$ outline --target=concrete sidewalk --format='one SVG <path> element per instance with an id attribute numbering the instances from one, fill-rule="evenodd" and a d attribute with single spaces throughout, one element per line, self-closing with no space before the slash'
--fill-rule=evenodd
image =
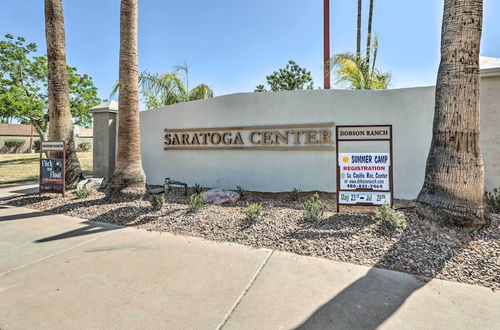
<path id="1" fill-rule="evenodd" d="M 225 329 L 286 329 L 299 327 L 305 329 L 490 329 L 500 326 L 500 295 L 487 288 L 437 280 L 424 283 L 406 274 L 263 249 L 253 249 L 240 245 L 207 241 L 198 238 L 178 236 L 87 221 L 60 215 L 53 215 L 29 209 L 0 206 L 0 329 L 15 329 Z"/>
<path id="2" fill-rule="evenodd" d="M 18 185 L 14 185 L 0 186 L 0 200 L 7 199 L 26 194 L 33 193 L 37 193 L 38 191 L 39 184 L 37 183 L 27 183 L 29 184 Z"/>

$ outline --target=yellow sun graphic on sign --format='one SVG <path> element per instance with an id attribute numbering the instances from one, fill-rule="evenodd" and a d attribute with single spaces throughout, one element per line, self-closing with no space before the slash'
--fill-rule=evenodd
<path id="1" fill-rule="evenodd" d="M 342 161 L 345 163 L 348 163 L 349 162 L 349 158 L 347 157 L 343 157 Z"/>

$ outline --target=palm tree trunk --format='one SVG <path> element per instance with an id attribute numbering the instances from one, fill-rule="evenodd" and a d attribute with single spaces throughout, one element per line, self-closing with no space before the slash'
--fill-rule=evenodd
<path id="1" fill-rule="evenodd" d="M 357 21 L 357 48 L 356 53 L 359 58 L 361 55 L 361 35 L 362 15 L 362 0 L 358 0 L 358 4 Z"/>
<path id="2" fill-rule="evenodd" d="M 373 6 L 374 0 L 370 0 L 369 12 L 368 25 L 367 38 L 366 55 L 366 59 L 369 66 L 370 60 L 371 47 L 372 29 L 373 9 Z"/>
<path id="3" fill-rule="evenodd" d="M 142 166 L 140 144 L 139 103 L 138 76 L 137 34 L 138 24 L 138 0 L 121 0 L 120 17 L 120 44 L 119 67 L 119 124 L 117 161 L 115 171 L 109 186 L 111 195 L 123 195 L 133 197 L 137 197 L 142 196 L 145 192 L 145 176 Z"/>
<path id="4" fill-rule="evenodd" d="M 441 52 L 441 61 L 438 74 L 436 90 L 436 99 L 432 141 L 428 157 L 424 184 L 417 200 L 417 211 L 422 215 L 435 220 L 440 220 L 461 226 L 479 227 L 490 223 L 489 213 L 484 201 L 484 171 L 480 145 L 480 96 L 479 55 L 483 14 L 483 0 L 445 0 L 442 31 Z"/>
<path id="5" fill-rule="evenodd" d="M 49 138 L 53 141 L 66 141 L 66 187 L 70 189 L 75 188 L 79 180 L 83 177 L 75 146 L 72 120 L 70 111 L 68 75 L 66 61 L 64 18 L 62 4 L 62 0 L 45 0 L 45 25 L 48 65 L 48 93 L 49 115 Z M 53 157 L 63 157 L 58 153 L 54 153 Z"/>

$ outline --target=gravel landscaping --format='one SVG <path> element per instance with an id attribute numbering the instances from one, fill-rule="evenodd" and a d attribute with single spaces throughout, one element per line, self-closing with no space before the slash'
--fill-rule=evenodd
<path id="1" fill-rule="evenodd" d="M 148 200 L 130 201 L 111 201 L 102 192 L 94 192 L 90 197 L 80 199 L 68 193 L 69 197 L 28 195 L 1 202 L 8 205 L 22 206 L 45 211 L 64 214 L 90 220 L 143 228 L 149 230 L 170 232 L 176 234 L 202 237 L 210 240 L 240 243 L 258 248 L 262 247 L 359 264 L 395 270 L 413 274 L 424 280 L 435 278 L 485 286 L 495 290 L 500 290 L 500 215 L 494 215 L 491 227 L 473 231 L 464 230 L 433 223 L 418 217 L 411 201 L 397 201 L 396 206 L 406 215 L 407 227 L 393 232 L 382 227 L 373 220 L 374 208 L 341 208 L 344 213 L 336 214 L 335 193 L 318 193 L 327 208 L 322 220 L 305 222 L 302 218 L 301 204 L 313 194 L 301 192 L 299 201 L 291 202 L 286 193 L 261 193 L 249 192 L 246 200 L 227 205 L 206 205 L 194 212 L 188 212 L 188 197 L 183 197 L 181 189 L 173 189 L 161 211 L 153 211 Z M 261 203 L 263 207 L 261 218 L 254 223 L 245 219 L 244 210 L 247 203 Z"/>

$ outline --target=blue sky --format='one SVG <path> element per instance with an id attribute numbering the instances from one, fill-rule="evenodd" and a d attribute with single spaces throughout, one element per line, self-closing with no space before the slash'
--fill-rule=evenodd
<path id="1" fill-rule="evenodd" d="M 316 86 L 322 86 L 322 20 L 323 0 L 139 0 L 139 67 L 151 71 L 171 71 L 174 65 L 186 61 L 191 64 L 190 85 L 205 82 L 214 89 L 216 95 L 253 91 L 255 85 L 265 82 L 265 76 L 282 66 L 291 58 L 312 72 Z M 439 45 L 443 0 L 402 1 L 398 0 L 375 0 L 373 30 L 379 37 L 379 67 L 394 74 L 391 88 L 434 84 L 439 60 Z M 119 42 L 119 0 L 64 0 L 68 63 L 91 75 L 102 98 L 108 98 L 113 84 L 117 79 Z M 19 35 L 37 43 L 41 54 L 45 52 L 43 0 L 0 0 L 0 33 Z M 331 0 L 331 54 L 355 50 L 357 0 Z M 500 2 L 496 0 L 485 0 L 485 14 L 481 55 L 500 58 Z M 363 29 L 365 39 L 368 0 L 365 0 Z"/>

